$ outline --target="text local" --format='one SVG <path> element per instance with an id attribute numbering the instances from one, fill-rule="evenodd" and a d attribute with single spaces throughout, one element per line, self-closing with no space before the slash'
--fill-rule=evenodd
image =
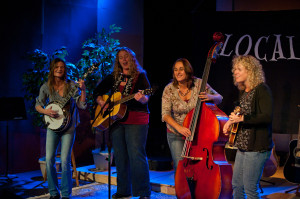
<path id="1" fill-rule="evenodd" d="M 268 61 L 266 52 L 262 49 L 260 49 L 260 45 L 264 42 L 264 43 L 268 43 L 269 37 L 274 36 L 275 38 L 274 48 L 272 54 L 272 58 L 268 60 L 271 61 L 276 61 L 279 59 L 296 60 L 300 60 L 300 57 L 296 57 L 295 54 L 294 50 L 293 39 L 295 36 L 281 36 L 281 34 L 276 34 L 272 35 L 259 37 L 255 44 L 254 49 L 254 53 L 256 58 L 260 60 L 263 60 Z M 236 55 L 240 55 L 239 49 L 242 42 L 246 44 L 248 40 L 248 46 L 246 52 L 242 55 L 248 55 L 252 47 L 253 41 L 251 36 L 247 34 L 240 37 L 240 38 L 237 42 L 235 48 L 235 53 Z M 222 56 L 231 56 L 231 55 L 233 51 L 232 49 L 229 53 L 226 48 L 232 35 L 233 34 L 225 34 L 226 38 L 224 45 L 220 54 Z M 289 52 L 283 52 L 282 44 L 282 40 L 284 42 L 288 42 L 289 50 L 285 50 Z M 259 48 L 261 53 L 262 51 L 264 56 L 262 58 L 259 54 Z M 286 57 L 287 54 L 290 57 Z"/>

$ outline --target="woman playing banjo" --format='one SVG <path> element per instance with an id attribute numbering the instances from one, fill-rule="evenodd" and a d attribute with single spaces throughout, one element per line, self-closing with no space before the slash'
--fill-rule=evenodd
<path id="1" fill-rule="evenodd" d="M 58 182 L 55 164 L 55 157 L 59 142 L 61 142 L 61 165 L 62 171 L 61 192 L 62 198 L 68 198 L 71 196 L 72 188 L 71 156 L 72 147 L 74 142 L 75 134 L 75 129 L 79 122 L 79 117 L 77 107 L 81 109 L 86 109 L 86 88 L 83 80 L 78 80 L 78 86 L 81 91 L 81 96 L 78 88 L 77 90 L 75 82 L 68 80 L 67 79 L 66 63 L 60 58 L 55 58 L 50 65 L 50 71 L 48 77 L 48 81 L 41 86 L 39 95 L 36 100 L 36 105 L 35 107 L 37 111 L 54 121 L 59 119 L 60 117 L 57 111 L 53 109 L 54 103 L 52 107 L 51 103 L 56 102 L 64 101 L 68 95 L 72 95 L 66 106 L 70 119 L 68 126 L 59 132 L 55 132 L 47 126 L 46 149 L 46 165 L 48 188 L 50 194 L 50 198 L 60 198 L 60 193 L 58 187 Z M 49 104 L 45 109 L 46 103 L 49 99 Z M 71 92 L 72 88 L 75 92 Z"/>

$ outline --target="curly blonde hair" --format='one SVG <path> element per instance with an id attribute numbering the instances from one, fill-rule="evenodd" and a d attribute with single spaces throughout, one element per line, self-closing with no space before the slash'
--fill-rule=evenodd
<path id="1" fill-rule="evenodd" d="M 235 67 L 239 64 L 240 64 L 245 67 L 246 70 L 248 74 L 248 78 L 250 86 L 250 90 L 254 88 L 261 83 L 265 83 L 265 77 L 264 72 L 262 66 L 259 61 L 254 57 L 250 55 L 241 55 L 237 56 L 234 56 L 234 57 L 232 61 L 232 73 L 234 74 Z M 237 83 L 234 75 L 233 74 L 233 79 L 234 85 L 238 87 L 239 90 L 245 90 L 245 85 L 242 83 Z"/>
<path id="2" fill-rule="evenodd" d="M 124 51 L 128 53 L 130 57 L 130 62 L 129 75 L 133 78 L 134 78 L 140 73 L 144 72 L 143 68 L 142 67 L 139 63 L 134 52 L 130 49 L 127 47 L 120 47 L 122 48 L 118 48 L 118 49 L 114 63 L 113 75 L 115 79 L 122 73 L 122 67 L 119 61 L 119 53 L 122 51 Z"/>

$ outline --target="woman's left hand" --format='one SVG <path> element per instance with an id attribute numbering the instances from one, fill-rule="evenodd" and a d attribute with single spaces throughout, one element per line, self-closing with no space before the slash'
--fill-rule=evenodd
<path id="1" fill-rule="evenodd" d="M 79 88 L 83 91 L 87 90 L 86 89 L 85 82 L 86 81 L 79 79 L 78 84 L 79 84 Z"/>
<path id="2" fill-rule="evenodd" d="M 201 101 L 213 101 L 213 95 L 209 94 L 205 93 L 207 92 L 202 92 L 199 94 L 199 99 L 200 97 Z"/>
<path id="3" fill-rule="evenodd" d="M 140 92 L 136 93 L 134 96 L 135 100 L 136 100 L 143 104 L 147 103 L 148 99 L 145 95 Z"/>

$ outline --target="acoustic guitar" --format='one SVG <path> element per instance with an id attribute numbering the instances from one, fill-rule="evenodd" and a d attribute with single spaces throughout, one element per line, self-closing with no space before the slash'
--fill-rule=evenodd
<path id="1" fill-rule="evenodd" d="M 289 156 L 284 166 L 284 171 L 283 169 L 284 177 L 290 182 L 300 184 L 300 140 L 300 130 L 299 128 L 298 139 L 296 140 L 292 140 L 289 145 Z M 299 126 L 300 128 L 300 125 Z"/>
<path id="2" fill-rule="evenodd" d="M 236 123 L 232 125 L 231 130 L 229 137 L 229 139 L 225 146 L 225 150 L 226 160 L 234 166 L 235 158 L 237 150 L 238 149 L 234 144 L 236 137 L 238 129 L 238 124 L 240 123 Z M 274 145 L 271 152 L 270 158 L 265 162 L 262 176 L 265 177 L 269 177 L 275 174 L 277 170 L 278 166 L 278 159 L 275 152 L 275 143 Z M 240 107 L 238 106 L 236 107 L 235 108 L 234 112 L 236 115 L 240 115 Z"/>
<path id="3" fill-rule="evenodd" d="M 127 107 L 124 103 L 134 98 L 135 94 L 138 94 L 136 93 L 132 94 L 122 98 L 122 94 L 119 92 L 115 92 L 110 98 L 109 95 L 103 95 L 102 97 L 105 102 L 105 106 L 107 104 L 109 105 L 107 109 L 105 110 L 99 105 L 97 105 L 95 112 L 95 119 L 91 121 L 92 127 L 98 128 L 99 130 L 103 131 L 108 129 L 110 124 L 111 125 L 118 120 L 122 119 L 125 115 L 126 113 Z M 153 94 L 154 90 L 152 88 L 138 91 L 144 95 L 149 95 Z"/>
<path id="4" fill-rule="evenodd" d="M 232 124 L 228 141 L 225 146 L 225 153 L 226 159 L 229 163 L 233 163 L 234 162 L 236 153 L 238 148 L 235 146 L 234 145 L 238 128 L 239 123 L 235 123 L 233 124 Z M 238 106 L 236 106 L 234 110 L 234 114 L 236 115 L 240 115 L 240 107 Z"/>
<path id="5" fill-rule="evenodd" d="M 277 170 L 278 166 L 278 158 L 275 152 L 275 143 L 272 149 L 270 157 L 265 163 L 263 171 L 262 177 L 269 177 L 275 174 Z"/>

